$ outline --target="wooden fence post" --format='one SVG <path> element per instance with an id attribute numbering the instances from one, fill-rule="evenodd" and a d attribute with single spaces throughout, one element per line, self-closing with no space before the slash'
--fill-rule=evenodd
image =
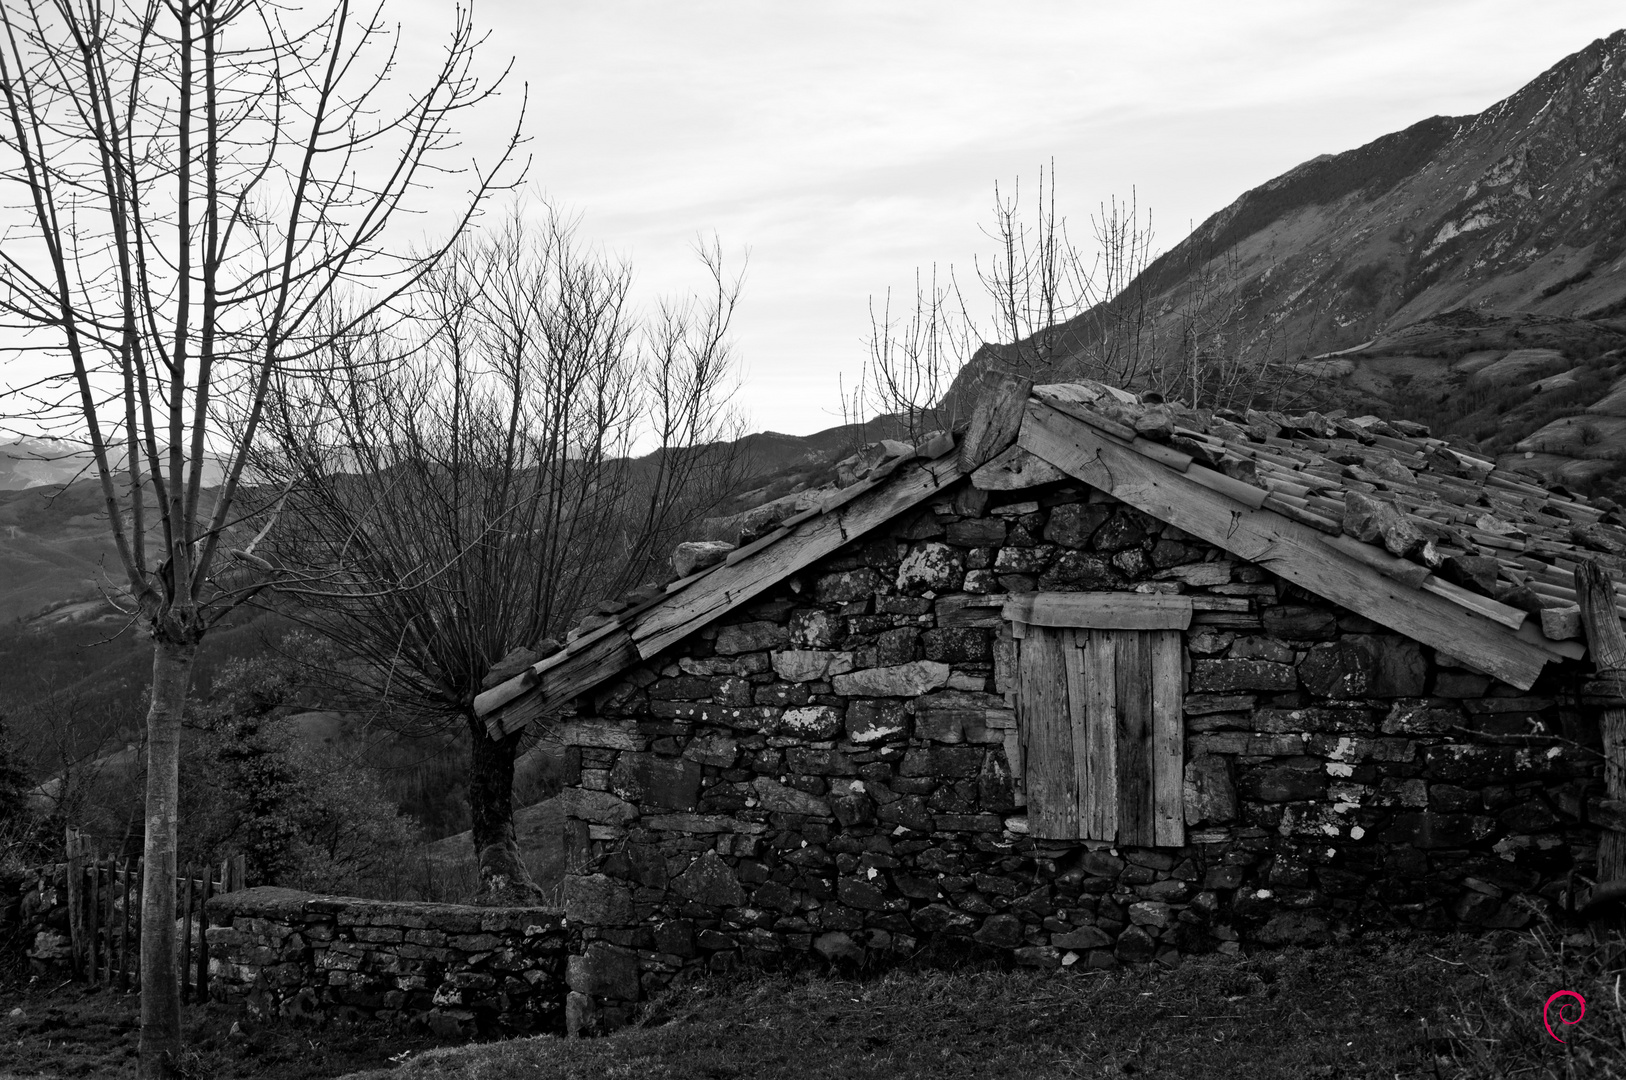
<path id="1" fill-rule="evenodd" d="M 119 896 L 121 907 L 119 922 L 120 926 L 119 987 L 122 991 L 131 989 L 130 968 L 130 947 L 132 906 L 130 900 L 130 870 L 128 857 L 120 859 L 119 880 Z"/>
<path id="2" fill-rule="evenodd" d="M 67 895 L 71 970 L 76 974 L 82 974 L 85 969 L 84 961 L 86 950 L 82 880 L 85 840 L 79 829 L 67 824 L 65 832 L 66 890 Z"/>
<path id="3" fill-rule="evenodd" d="M 92 842 L 90 849 L 90 878 L 87 911 L 87 968 L 88 982 L 93 985 L 97 984 L 98 972 L 98 939 L 100 919 L 100 856 L 99 845 Z"/>
<path id="4" fill-rule="evenodd" d="M 1626 803 L 1626 638 L 1614 601 L 1613 585 L 1608 573 L 1593 560 L 1582 561 L 1575 572 L 1577 599 L 1597 682 L 1613 684 L 1612 699 L 1602 710 L 1602 737 L 1605 762 L 1606 802 Z M 1594 900 L 1626 898 L 1626 834 L 1607 825 L 1601 830 Z M 1612 921 L 1618 928 L 1623 922 L 1617 913 Z"/>
<path id="5" fill-rule="evenodd" d="M 200 933 L 200 944 L 197 959 L 196 986 L 194 1000 L 199 1003 L 208 1002 L 208 954 L 206 932 L 206 907 L 211 895 L 212 879 L 212 867 L 205 862 L 201 871 L 201 897 L 199 905 Z"/>
<path id="6" fill-rule="evenodd" d="M 182 892 L 175 906 L 180 913 L 182 931 L 180 945 L 180 957 L 178 965 L 181 999 L 183 1003 L 189 1000 L 189 981 L 192 935 L 192 865 L 187 861 L 176 883 Z"/>

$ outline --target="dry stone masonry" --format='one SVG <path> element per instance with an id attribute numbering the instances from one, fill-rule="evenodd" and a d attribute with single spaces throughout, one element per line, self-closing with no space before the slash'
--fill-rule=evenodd
<path id="1" fill-rule="evenodd" d="M 944 947 L 1000 951 L 1023 965 L 1102 968 L 1240 948 L 1240 942 L 1317 943 L 1359 926 L 1520 927 L 1561 901 L 1568 874 L 1594 860 L 1597 831 L 1587 820 L 1602 794 L 1595 713 L 1578 699 L 1583 663 L 1552 664 L 1527 693 L 1472 671 L 1459 658 L 1390 632 L 1083 485 L 1068 480 L 1008 493 L 959 487 L 829 556 L 601 689 L 591 714 L 561 723 L 563 740 L 581 749 L 580 785 L 565 790 L 575 874 L 566 880 L 567 914 L 577 939 L 568 971 L 573 1026 L 625 1019 L 629 1003 L 691 970 L 893 958 Z M 1185 634 L 1184 846 L 1158 849 L 1036 838 L 1029 827 L 1015 712 L 1006 696 L 1011 632 L 1000 611 L 1007 594 L 1037 591 L 1171 593 L 1190 597 L 1196 612 Z"/>
<path id="2" fill-rule="evenodd" d="M 207 906 L 212 1000 L 262 1019 L 328 1019 L 418 1024 L 443 1036 L 563 1032 L 567 940 L 560 913 L 541 908 L 486 908 L 448 904 L 402 903 L 318 896 L 279 888 L 253 888 L 212 898 Z"/>

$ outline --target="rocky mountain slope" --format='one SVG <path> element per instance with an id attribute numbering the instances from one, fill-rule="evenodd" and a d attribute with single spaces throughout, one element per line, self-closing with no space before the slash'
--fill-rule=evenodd
<path id="1" fill-rule="evenodd" d="M 1431 118 L 1354 150 L 1312 160 L 1239 197 L 1148 268 L 1127 292 L 1146 295 L 1154 319 L 1163 324 L 1183 318 L 1202 282 L 1216 283 L 1242 298 L 1235 340 L 1271 344 L 1283 356 L 1314 355 L 1357 345 L 1387 331 L 1449 311 L 1514 312 L 1597 319 L 1626 313 L 1626 68 L 1626 29 L 1573 54 L 1506 99 L 1473 116 Z"/>

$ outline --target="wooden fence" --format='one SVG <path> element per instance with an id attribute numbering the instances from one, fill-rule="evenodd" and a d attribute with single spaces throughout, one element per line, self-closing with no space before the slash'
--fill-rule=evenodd
<path id="1" fill-rule="evenodd" d="M 139 954 L 141 899 L 145 876 L 144 859 L 100 852 L 97 842 L 70 827 L 67 836 L 67 878 L 70 936 L 74 974 L 90 983 L 122 990 L 140 990 Z M 178 963 L 183 1001 L 202 1003 L 208 1001 L 208 955 L 204 906 L 211 895 L 245 888 L 245 857 L 237 854 L 216 865 L 186 864 L 175 876 Z"/>

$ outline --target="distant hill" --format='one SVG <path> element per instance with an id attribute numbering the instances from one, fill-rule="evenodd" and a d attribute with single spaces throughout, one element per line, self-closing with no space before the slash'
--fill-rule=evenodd
<path id="1" fill-rule="evenodd" d="M 81 442 L 51 438 L 22 438 L 9 443 L 0 443 L 0 492 L 44 486 L 68 484 L 80 479 L 94 476 L 94 455 Z M 216 458 L 206 457 L 204 471 L 204 484 L 211 485 L 218 483 L 221 477 L 221 468 Z M 116 469 L 123 459 L 120 452 L 115 449 L 110 458 Z"/>
<path id="2" fill-rule="evenodd" d="M 1514 94 L 1474 116 L 1430 118 L 1351 151 L 1318 157 L 1246 193 L 1145 269 L 1113 304 L 1145 303 L 1156 335 L 1175 342 L 1195 309 L 1232 303 L 1231 339 L 1291 360 L 1354 347 L 1386 333 L 1452 312 L 1535 315 L 1608 321 L 1626 312 L 1626 36 L 1624 29 L 1567 57 Z M 1100 320 L 1094 312 L 1069 323 L 1070 338 L 1051 380 L 1083 365 Z M 980 377 L 996 350 L 986 350 L 963 371 L 958 386 Z"/>

